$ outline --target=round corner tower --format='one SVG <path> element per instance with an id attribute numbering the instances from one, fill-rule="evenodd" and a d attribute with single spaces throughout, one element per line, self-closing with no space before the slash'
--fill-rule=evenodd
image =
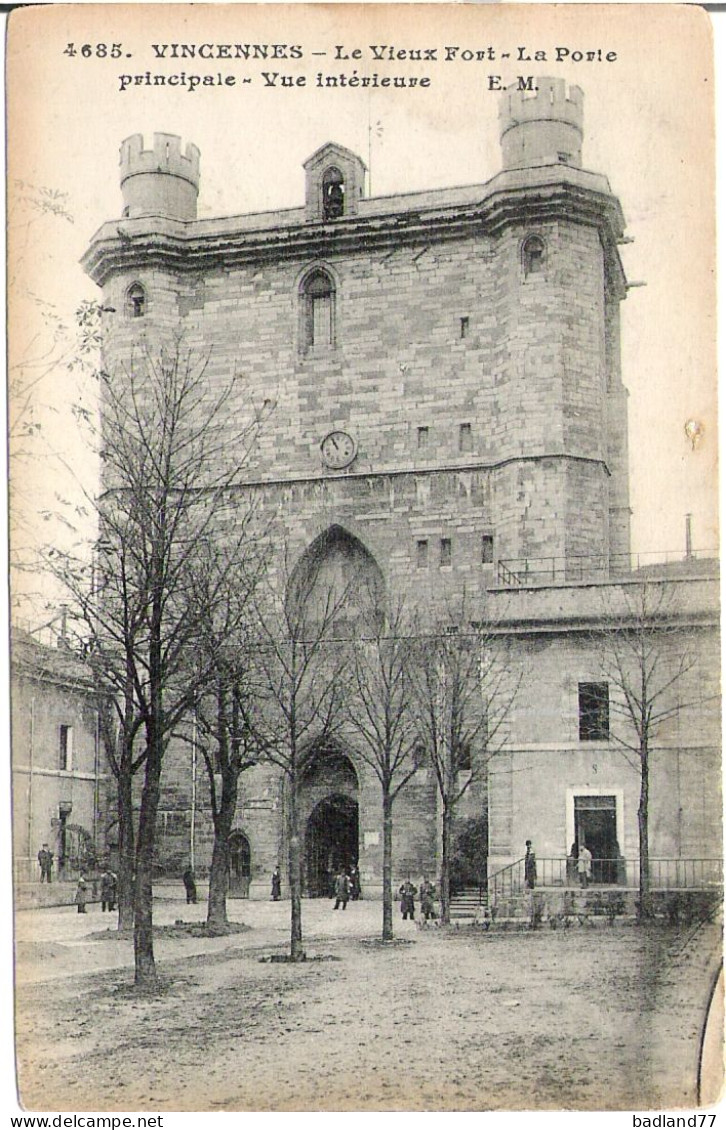
<path id="1" fill-rule="evenodd" d="M 626 403 L 617 351 L 619 304 L 626 292 L 617 246 L 625 220 L 604 176 L 583 170 L 584 98 L 582 90 L 556 77 L 537 77 L 530 90 L 514 83 L 501 94 L 499 125 L 509 213 L 499 239 L 508 316 L 502 330 L 507 349 L 498 388 L 504 440 L 521 461 L 502 473 L 501 507 L 509 507 L 511 497 L 520 499 L 508 517 L 513 560 L 628 561 L 629 519 Z"/>
<path id="2" fill-rule="evenodd" d="M 500 105 L 500 134 L 504 170 L 552 164 L 564 164 L 580 168 L 582 164 L 583 114 L 583 91 L 577 86 L 567 87 L 564 79 L 549 77 L 538 79 L 535 90 L 521 89 L 515 84 L 504 92 Z"/>
<path id="3" fill-rule="evenodd" d="M 174 134 L 154 133 L 152 149 L 144 149 L 144 140 L 142 134 L 134 134 L 122 142 L 120 153 L 120 180 L 124 204 L 123 216 L 131 219 L 143 216 L 159 215 L 172 219 L 187 221 L 196 220 L 199 183 L 200 152 L 196 145 L 188 143 L 183 154 L 181 150 L 181 139 Z"/>

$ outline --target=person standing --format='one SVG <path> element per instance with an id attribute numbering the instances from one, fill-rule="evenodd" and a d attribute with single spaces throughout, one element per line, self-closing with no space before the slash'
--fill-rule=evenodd
<path id="1" fill-rule="evenodd" d="M 271 879 L 271 897 L 272 901 L 279 901 L 281 897 L 281 879 L 279 866 L 276 866 L 273 871 Z"/>
<path id="2" fill-rule="evenodd" d="M 360 897 L 361 893 L 360 872 L 357 864 L 353 864 L 350 874 L 351 901 L 357 901 Z"/>
<path id="3" fill-rule="evenodd" d="M 86 914 L 87 886 L 85 876 L 81 874 L 78 881 L 75 899 L 77 907 L 77 912 L 80 914 Z"/>
<path id="4" fill-rule="evenodd" d="M 111 871 L 107 869 L 101 875 L 100 883 L 101 903 L 102 912 L 114 910 L 115 904 L 115 877 Z"/>
<path id="5" fill-rule="evenodd" d="M 340 907 L 344 910 L 346 909 L 350 894 L 350 883 L 347 874 L 342 870 L 337 876 L 335 882 L 335 904 L 333 909 L 336 910 Z"/>
<path id="6" fill-rule="evenodd" d="M 429 881 L 424 879 L 419 889 L 419 893 L 421 912 L 424 921 L 427 922 L 431 919 L 435 919 L 436 915 L 434 900 L 435 896 L 435 886 Z"/>
<path id="7" fill-rule="evenodd" d="M 574 885 L 576 881 L 577 875 L 578 849 L 576 840 L 572 845 L 566 863 L 566 879 L 568 885 Z"/>
<path id="8" fill-rule="evenodd" d="M 415 888 L 409 877 L 399 888 L 400 906 L 403 920 L 409 919 L 413 921 L 415 913 Z"/>
<path id="9" fill-rule="evenodd" d="M 187 904 L 197 903 L 197 893 L 194 873 L 191 867 L 188 867 L 183 874 L 182 879 L 185 889 Z"/>
<path id="10" fill-rule="evenodd" d="M 579 850 L 577 866 L 578 875 L 580 882 L 581 888 L 587 888 L 591 878 L 592 868 L 592 855 L 588 848 L 583 844 L 581 844 Z"/>
<path id="11" fill-rule="evenodd" d="M 532 890 L 535 888 L 537 876 L 536 857 L 531 840 L 527 840 L 524 861 L 524 870 L 525 888 Z"/>
<path id="12" fill-rule="evenodd" d="M 48 844 L 44 843 L 37 856 L 40 869 L 40 883 L 44 882 L 51 883 L 52 877 L 53 853 L 48 848 Z"/>

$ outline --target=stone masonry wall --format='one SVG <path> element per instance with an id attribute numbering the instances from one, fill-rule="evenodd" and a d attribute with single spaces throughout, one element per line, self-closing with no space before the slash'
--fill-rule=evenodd
<path id="1" fill-rule="evenodd" d="M 323 262 L 335 283 L 335 344 L 306 350 L 301 339 L 300 283 L 311 264 L 292 261 L 172 277 L 154 268 L 111 280 L 103 302 L 115 310 L 109 334 L 109 368 L 180 333 L 184 348 L 206 362 L 210 390 L 236 380 L 229 427 L 240 426 L 266 401 L 275 403 L 247 465 L 248 478 L 257 482 L 303 478 L 337 480 L 336 498 L 354 498 L 359 512 L 379 512 L 378 497 L 367 507 L 357 477 L 416 471 L 420 506 L 440 539 L 464 522 L 472 535 L 494 533 L 496 557 L 513 558 L 602 552 L 607 549 L 609 500 L 603 422 L 605 415 L 602 251 L 595 230 L 555 222 L 536 229 L 548 245 L 543 273 L 524 278 L 520 245 L 529 228 L 511 228 L 496 240 L 484 237 L 393 249 L 388 254 L 336 256 L 334 237 Z M 346 472 L 330 472 L 321 465 L 320 441 L 333 428 L 348 430 L 358 444 L 356 460 Z M 138 280 L 147 290 L 147 316 L 130 320 L 123 295 Z M 423 535 L 389 512 L 386 519 L 410 545 Z M 466 479 L 475 480 L 482 503 L 478 507 Z M 474 564 L 465 552 L 453 569 Z M 273 487 L 272 502 L 279 502 L 279 487 Z"/>

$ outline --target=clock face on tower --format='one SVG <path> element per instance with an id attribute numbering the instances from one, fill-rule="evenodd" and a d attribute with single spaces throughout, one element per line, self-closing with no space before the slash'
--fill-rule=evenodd
<path id="1" fill-rule="evenodd" d="M 336 430 L 326 435 L 321 443 L 321 454 L 324 465 L 331 469 L 341 470 L 351 464 L 356 454 L 356 444 L 352 437 L 344 431 Z"/>

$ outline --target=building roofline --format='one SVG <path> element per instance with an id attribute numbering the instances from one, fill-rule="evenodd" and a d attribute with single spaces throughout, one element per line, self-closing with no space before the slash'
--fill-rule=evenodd
<path id="1" fill-rule="evenodd" d="M 364 244 L 367 251 L 390 244 L 440 242 L 469 235 L 497 237 L 511 223 L 533 223 L 564 218 L 599 228 L 611 279 L 622 298 L 627 288 L 617 246 L 623 235 L 625 219 L 605 177 L 560 164 L 501 172 L 484 184 L 360 199 L 357 213 L 327 222 L 307 219 L 304 207 L 222 218 L 179 221 L 156 215 L 107 222 L 96 233 L 80 262 L 93 280 L 102 286 L 111 274 L 135 269 L 141 263 L 180 272 L 204 270 L 223 260 L 225 266 L 285 259 L 322 258 L 354 253 Z"/>

